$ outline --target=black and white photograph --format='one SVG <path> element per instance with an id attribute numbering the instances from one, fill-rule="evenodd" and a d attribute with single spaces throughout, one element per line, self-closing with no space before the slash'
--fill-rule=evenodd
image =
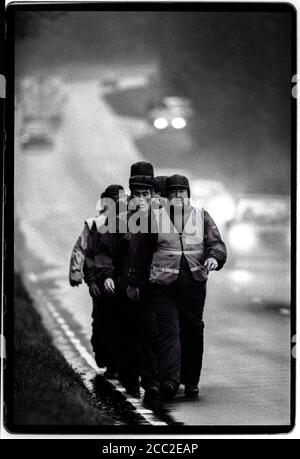
<path id="1" fill-rule="evenodd" d="M 293 428 L 295 419 L 295 309 L 296 91 L 296 11 L 290 3 L 140 2 L 14 2 L 6 8 L 7 52 L 6 144 L 4 161 L 7 198 L 4 210 L 4 237 L 6 244 L 3 287 L 7 305 L 4 320 L 7 358 L 4 373 L 5 427 L 9 433 L 60 434 L 188 434 L 289 433 Z"/>

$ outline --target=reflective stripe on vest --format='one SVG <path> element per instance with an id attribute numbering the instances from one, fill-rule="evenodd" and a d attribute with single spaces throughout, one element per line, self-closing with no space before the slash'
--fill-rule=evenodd
<path id="1" fill-rule="evenodd" d="M 202 265 L 204 256 L 204 210 L 200 209 L 192 208 L 184 229 L 182 235 L 180 235 L 170 220 L 170 217 L 165 209 L 161 209 L 156 212 L 156 217 L 159 221 L 158 225 L 159 229 L 157 248 L 153 255 L 149 282 L 166 285 L 170 285 L 177 280 L 180 270 L 180 265 L 182 254 L 186 259 L 194 279 L 200 281 L 207 280 L 207 269 Z M 169 228 L 169 231 L 163 232 L 162 229 Z"/>
<path id="2" fill-rule="evenodd" d="M 189 254 L 202 254 L 202 250 L 189 250 L 187 251 L 183 250 L 178 251 L 176 250 L 172 250 L 166 249 L 162 247 L 161 250 L 162 250 L 166 253 L 181 255 L 186 253 L 187 252 Z"/>
<path id="3" fill-rule="evenodd" d="M 154 267 L 153 270 L 157 270 L 156 269 L 159 271 L 164 272 L 175 273 L 179 273 L 180 271 L 179 269 L 175 269 L 167 268 L 160 267 L 158 268 Z"/>

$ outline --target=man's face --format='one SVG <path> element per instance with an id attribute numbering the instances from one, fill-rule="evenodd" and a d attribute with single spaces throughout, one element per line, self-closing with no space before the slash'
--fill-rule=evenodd
<path id="1" fill-rule="evenodd" d="M 139 206 L 140 210 L 144 211 L 148 210 L 152 195 L 150 189 L 144 188 L 137 188 L 132 191 L 132 196 L 135 200 L 136 204 Z"/>
<path id="2" fill-rule="evenodd" d="M 188 195 L 188 191 L 186 188 L 182 188 L 178 187 L 178 188 L 171 189 L 168 193 L 168 197 L 169 201 L 171 201 L 174 206 L 183 206 L 186 201 L 184 200 L 188 200 L 189 196 Z"/>

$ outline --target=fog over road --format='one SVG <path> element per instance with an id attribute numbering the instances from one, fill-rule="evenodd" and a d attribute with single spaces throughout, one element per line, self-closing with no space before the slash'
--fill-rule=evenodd
<path id="1" fill-rule="evenodd" d="M 116 115 L 100 93 L 99 79 L 66 82 L 68 100 L 65 109 L 65 120 L 57 135 L 55 149 L 43 152 L 21 151 L 18 145 L 19 112 L 16 119 L 15 181 L 15 197 L 16 213 L 29 251 L 22 261 L 22 269 L 32 277 L 50 300 L 54 302 L 71 327 L 79 330 L 83 344 L 91 352 L 89 341 L 90 331 L 91 300 L 85 285 L 72 289 L 68 283 L 68 272 L 71 250 L 82 228 L 84 219 L 94 215 L 97 200 L 101 191 L 110 183 L 120 183 L 127 186 L 131 163 L 145 158 L 143 149 L 138 150 L 131 133 L 147 136 L 148 126 L 140 120 L 122 118 Z M 254 302 L 250 303 L 246 295 L 236 295 L 229 287 L 229 268 L 210 275 L 205 313 L 205 354 L 200 399 L 196 401 L 186 401 L 181 391 L 176 400 L 166 406 L 176 420 L 193 425 L 277 425 L 289 424 L 290 315 L 282 315 L 278 309 Z M 183 162 L 182 167 L 189 168 Z"/>
<path id="2" fill-rule="evenodd" d="M 111 183 L 120 183 L 127 184 L 130 163 L 142 158 L 126 134 L 126 129 L 118 119 L 111 114 L 111 110 L 99 96 L 99 80 L 84 83 L 72 82 L 66 86 L 68 98 L 63 125 L 57 136 L 55 148 L 50 151 L 21 151 L 18 147 L 18 139 L 16 135 L 15 178 L 15 194 L 16 214 L 20 220 L 21 227 L 27 236 L 28 247 L 51 268 L 59 271 L 62 280 L 64 303 L 72 313 L 79 311 L 81 322 L 84 317 L 84 326 L 89 326 L 90 318 L 90 300 L 85 286 L 79 289 L 70 289 L 67 282 L 68 268 L 71 251 L 75 242 L 83 227 L 84 219 L 96 215 L 96 204 L 103 189 Z M 17 113 L 16 133 L 18 133 L 20 118 Z"/>

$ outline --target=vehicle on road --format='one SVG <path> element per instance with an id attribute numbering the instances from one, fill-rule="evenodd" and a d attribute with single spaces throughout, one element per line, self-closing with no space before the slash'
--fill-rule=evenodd
<path id="1" fill-rule="evenodd" d="M 20 105 L 23 123 L 25 124 L 34 120 L 42 119 L 47 120 L 50 122 L 53 129 L 57 129 L 61 124 L 63 120 L 63 116 L 64 108 L 67 98 L 64 88 L 64 84 L 60 78 L 41 75 L 37 76 L 28 77 L 22 80 L 20 90 Z"/>
<path id="2" fill-rule="evenodd" d="M 36 120 L 29 122 L 23 126 L 20 132 L 20 145 L 23 150 L 34 149 L 38 148 L 41 149 L 46 149 L 51 148 L 54 144 L 53 137 L 48 123 L 43 120 Z"/>
<path id="3" fill-rule="evenodd" d="M 197 207 L 203 208 L 209 212 L 222 234 L 227 222 L 231 221 L 235 213 L 235 199 L 231 193 L 224 184 L 218 181 L 202 178 L 196 178 L 195 171 L 190 171 L 176 168 L 172 169 L 168 168 L 159 168 L 155 171 L 157 175 L 162 175 L 169 176 L 175 174 L 175 173 L 183 175 L 189 178 L 191 193 L 191 204 Z"/>
<path id="4" fill-rule="evenodd" d="M 100 84 L 101 88 L 106 92 L 111 92 L 119 90 L 125 90 L 133 88 L 145 87 L 148 85 L 149 79 L 147 76 L 139 75 L 134 75 L 128 76 L 119 76 L 119 77 L 114 76 L 106 77 L 101 79 Z"/>
<path id="5" fill-rule="evenodd" d="M 193 111 L 191 103 L 189 99 L 182 97 L 170 96 L 163 98 L 161 102 L 155 105 L 151 103 L 148 107 L 148 113 L 147 117 L 149 121 L 155 128 L 159 130 L 163 130 L 169 128 L 178 130 L 183 129 L 187 126 L 188 122 L 193 115 Z"/>
<path id="6" fill-rule="evenodd" d="M 235 200 L 233 196 L 223 183 L 216 181 L 202 178 L 200 179 L 191 179 L 190 181 L 192 201 L 192 204 L 198 207 L 202 207 L 209 212 L 216 223 L 219 229 L 222 233 L 227 222 L 228 222 L 233 218 L 235 211 Z"/>
<path id="7" fill-rule="evenodd" d="M 250 294 L 252 301 L 258 302 L 290 305 L 290 276 L 291 242 L 291 228 L 290 197 L 283 195 L 260 195 L 245 195 L 238 197 L 235 216 L 227 226 L 226 242 L 228 249 L 228 264 L 231 268 L 230 275 L 232 282 L 232 286 L 236 293 Z"/>

